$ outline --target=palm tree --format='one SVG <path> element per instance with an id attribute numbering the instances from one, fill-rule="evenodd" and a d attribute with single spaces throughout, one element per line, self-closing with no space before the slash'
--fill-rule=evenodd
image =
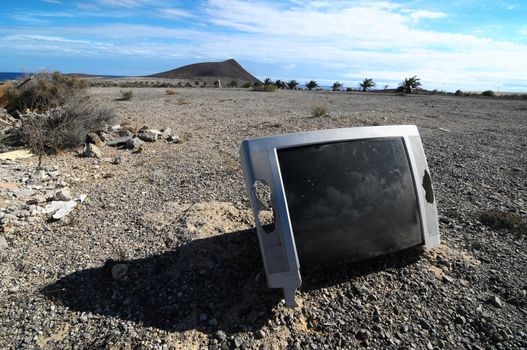
<path id="1" fill-rule="evenodd" d="M 403 90 L 405 93 L 410 94 L 412 93 L 414 89 L 422 85 L 421 84 L 420 79 L 416 76 L 414 75 L 413 77 L 409 78 L 405 78 L 403 82 L 399 84 L 399 89 Z"/>
<path id="2" fill-rule="evenodd" d="M 275 84 L 278 89 L 284 89 L 286 86 L 286 82 L 279 79 L 277 80 L 276 80 L 274 84 Z"/>
<path id="3" fill-rule="evenodd" d="M 309 89 L 307 90 L 311 90 L 319 86 L 317 82 L 313 80 L 310 81 L 305 83 L 305 86 Z"/>
<path id="4" fill-rule="evenodd" d="M 362 83 L 359 83 L 359 85 L 362 89 L 363 92 L 365 92 L 372 88 L 376 86 L 375 82 L 370 78 L 365 78 Z"/>
<path id="5" fill-rule="evenodd" d="M 295 80 L 290 80 L 290 81 L 286 83 L 287 87 L 292 90 L 296 88 L 296 87 L 299 83 Z"/>
<path id="6" fill-rule="evenodd" d="M 270 78 L 266 78 L 264 81 L 264 85 L 270 85 L 274 84 L 272 80 Z"/>
<path id="7" fill-rule="evenodd" d="M 332 89 L 334 91 L 340 91 L 341 87 L 342 89 L 343 84 L 338 81 L 337 81 L 333 84 Z"/>

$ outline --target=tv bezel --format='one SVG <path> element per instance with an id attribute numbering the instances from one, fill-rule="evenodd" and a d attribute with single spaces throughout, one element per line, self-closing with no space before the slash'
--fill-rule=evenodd
<path id="1" fill-rule="evenodd" d="M 286 148 L 329 143 L 372 139 L 393 138 L 402 138 L 410 165 L 419 210 L 423 243 L 426 249 L 430 249 L 438 245 L 440 241 L 436 203 L 431 185 L 429 171 L 418 129 L 415 125 L 398 125 L 394 126 L 380 126 L 331 129 L 263 137 L 242 141 L 240 152 L 245 180 L 255 220 L 257 234 L 269 288 L 283 288 L 286 306 L 295 307 L 295 290 L 301 286 L 300 265 L 283 185 L 277 150 Z M 274 214 L 274 231 L 266 232 L 259 219 L 259 211 L 267 209 L 257 196 L 255 184 L 259 181 L 267 185 L 271 191 L 271 204 Z"/>

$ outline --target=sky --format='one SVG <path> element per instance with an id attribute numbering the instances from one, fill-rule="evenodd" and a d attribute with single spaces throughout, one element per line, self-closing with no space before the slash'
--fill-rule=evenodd
<path id="1" fill-rule="evenodd" d="M 220 61 L 233 58 L 256 77 L 287 80 L 294 79 L 300 82 L 316 80 L 322 85 L 330 85 L 337 81 L 355 89 L 364 78 L 372 78 L 379 88 L 394 88 L 406 77 L 417 75 L 426 89 L 474 91 L 527 91 L 527 0 L 444 0 L 440 1 L 406 0 L 371 1 L 367 0 L 332 1 L 316 0 L 262 1 L 214 0 L 179 1 L 155 0 L 0 0 L 0 72 L 32 72 L 40 70 L 116 75 L 147 75 L 176 68 L 188 64 L 207 61 Z"/>

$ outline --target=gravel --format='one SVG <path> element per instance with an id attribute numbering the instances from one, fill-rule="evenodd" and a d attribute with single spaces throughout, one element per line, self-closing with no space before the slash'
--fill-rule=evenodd
<path id="1" fill-rule="evenodd" d="M 43 159 L 44 171 L 36 170 L 37 160 L 5 161 L 0 168 L 0 183 L 15 183 L 20 197 L 5 187 L 0 188 L 0 238 L 4 239 L 0 253 L 0 349 L 46 348 L 55 349 L 141 348 L 164 349 L 188 348 L 303 349 L 345 348 L 430 349 L 519 349 L 527 347 L 527 261 L 525 231 L 488 227 L 480 221 L 481 212 L 490 210 L 512 214 L 524 219 L 527 214 L 527 179 L 526 168 L 527 102 L 500 99 L 296 91 L 256 92 L 232 89 L 180 89 L 174 97 L 156 88 L 134 89 L 131 101 L 118 101 L 118 88 L 95 88 L 90 90 L 100 102 L 114 106 L 121 122 L 138 130 L 145 125 L 179 135 L 179 144 L 160 140 L 143 144 L 141 153 L 117 147 L 100 146 L 101 158 L 78 157 L 80 149 Z M 266 287 L 254 225 L 238 158 L 238 146 L 243 139 L 275 134 L 340 127 L 416 123 L 422 136 L 438 203 L 442 245 L 429 253 L 414 249 L 365 261 L 330 267 L 302 266 L 303 285 L 297 294 L 298 308 L 286 309 L 280 292 Z M 61 220 L 51 221 L 40 211 L 59 189 L 67 189 L 73 198 L 88 193 L 87 199 Z M 311 118 L 312 105 L 327 105 L 329 116 Z M 191 103 L 177 104 L 178 97 Z"/>

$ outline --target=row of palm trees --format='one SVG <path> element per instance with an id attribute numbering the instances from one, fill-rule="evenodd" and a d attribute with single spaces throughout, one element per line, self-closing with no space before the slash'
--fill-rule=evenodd
<path id="1" fill-rule="evenodd" d="M 399 85 L 397 90 L 405 93 L 410 94 L 417 88 L 421 86 L 420 78 L 413 76 L 414 77 L 405 78 Z M 279 89 L 295 89 L 300 84 L 295 80 L 291 80 L 287 82 L 279 79 L 273 82 L 269 77 L 264 80 L 264 85 L 275 85 Z M 365 92 L 370 90 L 376 86 L 376 83 L 370 78 L 365 78 L 359 85 L 361 91 Z M 309 90 L 316 89 L 319 85 L 316 80 L 311 80 L 303 85 Z M 332 86 L 332 91 L 340 91 L 344 85 L 337 80 Z M 386 84 L 385 88 L 386 90 L 387 86 Z"/>

